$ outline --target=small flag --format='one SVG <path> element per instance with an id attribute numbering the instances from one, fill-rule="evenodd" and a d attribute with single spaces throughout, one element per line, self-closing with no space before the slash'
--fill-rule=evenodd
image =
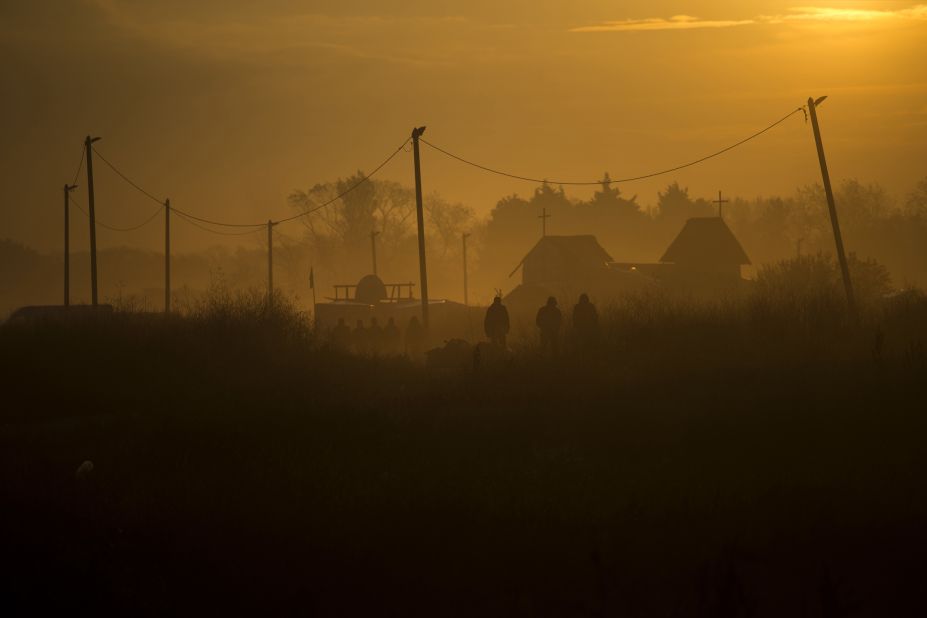
<path id="1" fill-rule="evenodd" d="M 314 289 L 315 285 L 314 280 L 314 267 L 310 267 L 309 283 L 309 287 L 310 289 Z"/>

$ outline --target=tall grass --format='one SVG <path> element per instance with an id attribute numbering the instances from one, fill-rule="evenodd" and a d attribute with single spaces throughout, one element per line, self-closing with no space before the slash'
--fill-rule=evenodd
<path id="1" fill-rule="evenodd" d="M 923 342 L 927 334 L 927 300 L 917 292 L 866 302 L 860 321 L 845 320 L 839 286 L 821 301 L 796 313 L 798 298 L 761 279 L 748 295 L 709 303 L 649 293 L 604 308 L 602 341 L 590 348 L 568 346 L 559 358 L 542 358 L 528 340 L 507 363 L 442 373 L 406 359 L 358 357 L 332 350 L 287 299 L 216 291 L 170 316 L 127 312 L 79 324 L 7 324 L 0 327 L 0 367 L 6 404 L 0 414 L 0 481 L 5 604 L 16 611 L 63 611 L 72 606 L 118 614 L 234 613 L 444 615 L 740 616 L 831 615 L 833 608 L 855 606 L 858 615 L 921 615 L 927 496 L 919 471 L 926 469 Z M 91 477 L 73 475 L 85 459 L 95 462 Z"/>

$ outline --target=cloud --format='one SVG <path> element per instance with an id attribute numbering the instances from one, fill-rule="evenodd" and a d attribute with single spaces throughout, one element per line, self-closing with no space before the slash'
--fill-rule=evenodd
<path id="1" fill-rule="evenodd" d="M 652 18 L 635 20 L 611 21 L 596 25 L 572 28 L 570 32 L 610 32 L 635 31 L 683 30 L 732 27 L 757 23 L 753 20 L 703 20 L 696 17 L 684 15 L 677 15 L 668 19 L 658 18 Z"/>
<path id="2" fill-rule="evenodd" d="M 909 20 L 927 20 L 927 5 L 916 5 L 910 8 L 895 10 L 876 10 L 831 8 L 807 6 L 790 8 L 788 14 L 766 18 L 767 23 L 796 22 L 869 22 Z"/>
<path id="3" fill-rule="evenodd" d="M 892 10 L 879 10 L 847 9 L 805 6 L 790 8 L 787 13 L 776 15 L 761 15 L 751 19 L 731 20 L 711 20 L 685 15 L 679 15 L 668 18 L 652 18 L 609 21 L 600 24 L 571 28 L 570 32 L 615 32 L 713 29 L 762 24 L 815 23 L 875 23 L 917 21 L 927 21 L 927 5 L 919 4 L 904 9 Z"/>

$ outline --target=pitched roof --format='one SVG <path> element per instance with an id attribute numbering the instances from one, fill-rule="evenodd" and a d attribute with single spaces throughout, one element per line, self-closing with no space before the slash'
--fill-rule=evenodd
<path id="1" fill-rule="evenodd" d="M 661 258 L 660 262 L 669 262 L 678 264 L 697 263 L 721 263 L 742 265 L 751 263 L 739 242 L 721 217 L 703 217 L 689 219 Z"/>
<path id="2" fill-rule="evenodd" d="M 562 256 L 563 261 L 576 265 L 594 268 L 603 266 L 608 262 L 613 261 L 611 257 L 599 243 L 594 235 L 576 235 L 572 236 L 543 236 L 519 263 L 511 273 L 514 274 L 532 254 L 541 249 L 550 250 Z"/>
<path id="3" fill-rule="evenodd" d="M 586 263 L 598 265 L 613 261 L 611 257 L 599 243 L 594 235 L 575 235 L 573 236 L 544 236 L 538 243 L 535 248 L 545 244 L 551 245 L 564 256 L 564 259 L 578 263 Z"/>

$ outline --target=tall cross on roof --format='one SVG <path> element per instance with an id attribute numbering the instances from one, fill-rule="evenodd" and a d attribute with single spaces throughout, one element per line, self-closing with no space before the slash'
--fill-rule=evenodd
<path id="1" fill-rule="evenodd" d="M 542 208 L 542 214 L 537 217 L 542 220 L 542 237 L 546 237 L 546 220 L 552 216 L 546 212 L 546 208 Z"/>
<path id="2" fill-rule="evenodd" d="M 721 218 L 722 216 L 722 205 L 730 201 L 727 199 L 722 199 L 722 193 L 719 189 L 718 199 L 712 202 L 718 204 L 718 217 Z"/>

